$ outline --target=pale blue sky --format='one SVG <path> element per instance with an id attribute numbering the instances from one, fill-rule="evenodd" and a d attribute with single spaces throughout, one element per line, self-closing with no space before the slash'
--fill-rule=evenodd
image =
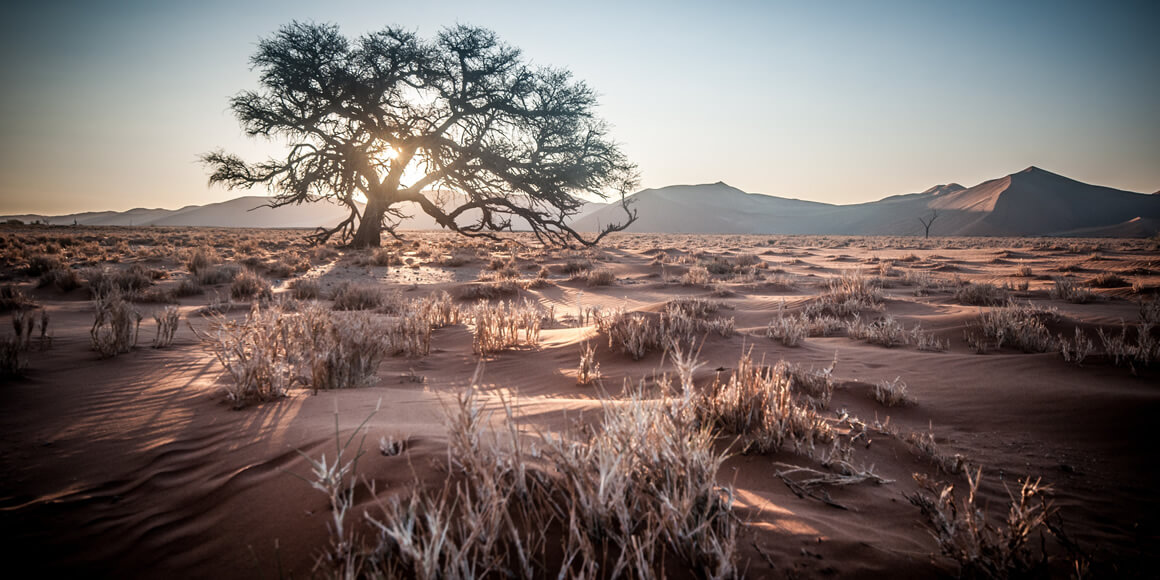
<path id="1" fill-rule="evenodd" d="M 263 146 L 246 140 L 226 106 L 229 96 L 256 85 L 247 63 L 257 41 L 293 19 L 337 23 L 349 37 L 396 23 L 429 37 L 442 26 L 458 22 L 491 28 L 535 62 L 568 68 L 602 94 L 600 114 L 614 125 L 613 135 L 642 170 L 643 187 L 723 181 L 745 190 L 836 203 L 867 201 L 952 181 L 970 185 L 1035 165 L 1084 181 L 1141 192 L 1160 190 L 1160 42 L 1156 42 L 1157 2 L 635 2 L 393 2 L 247 2 L 58 2 L 44 0 L 5 6 L 0 29 L 0 213 L 72 211 L 180 206 L 225 200 L 241 194 L 209 187 L 197 155 L 218 147 L 257 158 Z"/>

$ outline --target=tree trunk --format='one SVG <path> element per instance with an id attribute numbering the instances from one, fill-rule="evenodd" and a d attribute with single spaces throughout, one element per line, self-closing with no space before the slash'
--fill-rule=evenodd
<path id="1" fill-rule="evenodd" d="M 387 206 L 376 198 L 370 198 L 366 206 L 360 223 L 351 243 L 353 248 L 365 248 L 380 247 L 382 224 Z"/>

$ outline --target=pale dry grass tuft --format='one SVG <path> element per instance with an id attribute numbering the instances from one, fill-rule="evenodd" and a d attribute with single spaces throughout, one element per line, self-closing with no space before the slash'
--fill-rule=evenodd
<path id="1" fill-rule="evenodd" d="M 958 563 L 960 577 L 985 578 L 1050 577 L 1044 533 L 1052 528 L 1047 521 L 1057 510 L 1045 496 L 1050 493 L 1050 486 L 1043 485 L 1040 479 L 1023 478 L 1015 492 L 1008 489 L 1010 503 L 1006 517 L 1000 525 L 990 522 L 985 508 L 978 503 L 978 489 L 981 478 L 981 469 L 967 472 L 967 492 L 965 497 L 957 497 L 953 485 L 937 484 L 925 476 L 916 474 L 915 478 L 922 490 L 906 497 L 920 509 L 943 554 Z"/>
<path id="2" fill-rule="evenodd" d="M 139 328 L 142 316 L 130 303 L 123 299 L 119 292 L 114 291 L 94 299 L 95 313 L 94 322 L 90 331 L 90 342 L 92 349 L 98 352 L 101 357 L 106 358 L 129 352 L 136 345 Z"/>
<path id="3" fill-rule="evenodd" d="M 907 393 L 907 384 L 900 377 L 896 377 L 893 381 L 880 380 L 870 392 L 872 397 L 878 402 L 888 407 L 895 407 L 911 405 L 916 403 L 915 399 Z"/>
<path id="4" fill-rule="evenodd" d="M 169 306 L 164 309 L 153 314 L 153 317 L 157 325 L 157 332 L 152 344 L 153 348 L 162 348 L 170 346 L 172 344 L 179 322 L 179 314 L 176 306 Z"/>

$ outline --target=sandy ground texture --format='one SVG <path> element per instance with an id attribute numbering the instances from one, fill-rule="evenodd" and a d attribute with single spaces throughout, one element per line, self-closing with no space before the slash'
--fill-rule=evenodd
<path id="1" fill-rule="evenodd" d="M 952 486 L 961 507 L 972 475 L 981 474 L 974 502 L 996 534 L 1005 529 L 1011 498 L 1025 478 L 1040 478 L 1053 517 L 1031 533 L 1028 549 L 1035 560 L 1046 549 L 1048 575 L 1151 576 L 1159 561 L 1160 470 L 1152 441 L 1160 408 L 1155 292 L 1160 285 L 1160 250 L 1149 240 L 622 235 L 593 250 L 544 250 L 525 238 L 509 243 L 418 233 L 377 252 L 308 247 L 296 231 L 12 227 L 2 230 L 3 308 L 37 322 L 48 312 L 47 331 L 35 326 L 0 380 L 0 534 L 9 567 L 51 577 L 304 577 L 332 575 L 322 559 L 332 544 L 333 515 L 328 497 L 311 486 L 311 459 L 335 457 L 336 435 L 367 452 L 358 460 L 348 526 L 368 551 L 381 537 L 363 514 L 382 520 L 384 504 L 460 480 L 459 463 L 449 456 L 449 415 L 472 382 L 498 430 L 508 402 L 515 428 L 528 443 L 600 428 L 602 408 L 640 396 L 661 401 L 679 370 L 660 346 L 633 356 L 597 322 L 623 312 L 658 321 L 673 303 L 700 304 L 692 348 L 700 364 L 690 378 L 699 395 L 722 389 L 745 355 L 767 368 L 782 360 L 808 375 L 830 381 L 833 391 L 810 405 L 833 440 L 787 442 L 768 450 L 723 424 L 711 424 L 715 450 L 726 455 L 715 479 L 732 500 L 733 564 L 740 575 L 762 578 L 955 576 L 962 560 L 945 552 L 915 499 Z M 252 304 L 297 301 L 329 312 L 351 283 L 378 288 L 382 301 L 358 314 L 396 321 L 422 297 L 445 290 L 462 313 L 458 322 L 431 331 L 428 354 L 387 356 L 364 387 L 336 390 L 295 387 L 279 399 L 238 405 L 225 395 L 232 380 L 203 338 L 224 321 L 244 322 Z M 480 356 L 473 351 L 477 303 L 524 300 L 539 313 L 540 337 Z M 94 290 L 118 285 L 143 318 L 135 347 L 110 357 L 93 350 Z M 154 349 L 155 314 L 174 306 L 180 321 L 170 344 Z M 873 395 L 879 384 L 906 385 L 907 400 L 890 406 Z M 581 351 L 592 346 L 600 374 L 578 385 Z M 846 475 L 834 452 L 865 478 L 807 484 L 809 477 Z M 658 573 L 681 577 L 692 567 L 671 553 Z M 255 273 L 269 291 L 236 289 L 239 272 Z M 843 303 L 842 284 L 858 287 L 859 304 Z M 562 557 L 548 547 L 543 558 L 554 575 Z M 379 439 L 401 441 L 399 453 L 381 453 Z"/>

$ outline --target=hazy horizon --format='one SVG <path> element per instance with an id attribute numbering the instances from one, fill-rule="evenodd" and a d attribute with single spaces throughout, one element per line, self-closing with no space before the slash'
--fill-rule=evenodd
<path id="1" fill-rule="evenodd" d="M 810 4 L 732 2 L 715 5 L 671 3 L 617 7 L 610 3 L 447 3 L 345 2 L 330 4 L 214 1 L 195 5 L 162 6 L 138 0 L 98 4 L 71 2 L 11 7 L 0 38 L 5 86 L 0 92 L 0 214 L 53 214 L 207 204 L 266 191 L 230 191 L 206 186 L 207 174 L 196 155 L 220 147 L 256 160 L 268 149 L 244 136 L 227 107 L 228 97 L 257 85 L 248 63 L 257 41 L 293 19 L 337 23 L 348 38 L 395 23 L 429 37 L 446 24 L 463 23 L 490 28 L 536 63 L 566 68 L 601 94 L 600 114 L 613 125 L 613 136 L 642 171 L 641 189 L 722 181 L 745 191 L 838 204 L 861 203 L 954 181 L 968 187 L 1033 165 L 1088 183 L 1144 193 L 1160 190 L 1160 114 L 1153 99 L 1160 93 L 1160 50 L 1148 28 L 1160 10 L 1145 2 L 934 5 L 920 2 Z"/>

